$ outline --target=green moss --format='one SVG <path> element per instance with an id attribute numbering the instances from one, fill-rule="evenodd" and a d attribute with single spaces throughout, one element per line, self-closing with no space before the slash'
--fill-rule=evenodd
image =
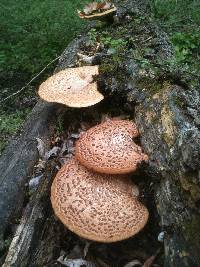
<path id="1" fill-rule="evenodd" d="M 1 139 L 0 144 L 0 153 L 2 152 L 6 145 L 6 142 L 8 138 L 9 138 L 16 133 L 25 119 L 30 110 L 28 107 L 26 110 L 20 111 L 14 112 L 14 111 L 9 113 L 1 111 L 0 116 L 0 135 Z"/>
<path id="2" fill-rule="evenodd" d="M 173 96 L 173 100 L 176 106 L 182 108 L 184 104 L 182 100 L 181 100 L 179 96 L 175 95 L 177 96 Z"/>
<path id="3" fill-rule="evenodd" d="M 117 66 L 113 64 L 106 63 L 102 63 L 104 64 L 101 64 L 99 69 L 100 71 L 100 73 L 105 74 L 109 72 L 115 72 L 117 70 Z"/>
<path id="4" fill-rule="evenodd" d="M 156 80 L 151 79 L 147 77 L 142 79 L 141 79 L 137 82 L 137 86 L 142 89 L 147 89 L 147 91 L 151 94 L 149 95 L 153 95 L 161 91 L 163 87 L 163 83 L 160 82 Z"/>
<path id="5" fill-rule="evenodd" d="M 181 185 L 183 189 L 189 192 L 193 201 L 191 202 L 196 202 L 200 200 L 200 188 L 197 184 L 193 182 L 192 177 L 191 175 L 187 174 L 187 176 L 183 177 L 180 178 Z"/>
<path id="6" fill-rule="evenodd" d="M 55 134 L 56 136 L 60 136 L 64 131 L 64 115 L 62 115 L 58 117 L 57 120 L 56 126 L 55 129 Z"/>
<path id="7" fill-rule="evenodd" d="M 184 227 L 184 231 L 186 240 L 194 247 L 196 251 L 200 251 L 200 237 L 199 232 L 200 220 L 200 216 L 198 215 L 194 216 L 192 216 L 190 220 L 186 222 L 185 221 Z"/>
<path id="8" fill-rule="evenodd" d="M 193 79 L 188 80 L 187 69 L 183 66 L 180 63 L 176 56 L 172 56 L 165 59 L 166 55 L 165 51 L 161 49 L 157 51 L 160 40 L 167 44 L 168 40 L 163 40 L 164 37 L 160 37 L 160 32 L 155 29 L 154 24 L 150 18 L 142 17 L 133 17 L 127 22 L 123 23 L 123 25 L 118 25 L 107 27 L 106 30 L 102 30 L 98 31 L 98 41 L 102 42 L 103 46 L 108 49 L 112 49 L 110 56 L 103 59 L 100 71 L 101 73 L 105 74 L 107 80 L 106 84 L 110 83 L 109 78 L 113 77 L 117 81 L 118 85 L 126 86 L 128 81 L 132 79 L 131 74 L 127 72 L 134 70 L 129 67 L 129 62 L 133 62 L 133 64 L 137 65 L 140 70 L 136 80 L 134 80 L 135 85 L 140 89 L 145 89 L 149 96 L 159 93 L 165 87 L 163 83 L 166 81 L 171 84 L 175 84 L 178 82 L 182 82 L 182 84 L 188 85 L 191 80 L 196 85 L 197 78 Z M 181 108 L 182 102 L 178 97 L 174 97 L 175 104 Z M 118 91 L 122 91 L 121 87 Z"/>

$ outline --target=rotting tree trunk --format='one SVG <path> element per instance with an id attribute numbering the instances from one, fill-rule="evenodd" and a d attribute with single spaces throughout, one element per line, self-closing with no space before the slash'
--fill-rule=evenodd
<path id="1" fill-rule="evenodd" d="M 12 140 L 2 155 L 0 162 L 0 251 L 4 249 L 4 243 L 3 241 L 5 232 L 10 230 L 10 227 L 20 215 L 23 208 L 23 202 L 26 194 L 25 185 L 32 173 L 34 165 L 38 162 L 39 156 L 37 146 L 37 138 L 42 140 L 48 150 L 50 138 L 54 131 L 58 115 L 66 109 L 61 105 L 44 102 L 40 100 L 38 102 L 29 116 L 21 131 L 19 136 Z M 74 40 L 68 47 L 65 54 L 67 58 L 65 60 L 63 67 L 74 65 L 76 60 L 77 48 L 81 39 L 81 37 Z M 60 66 L 62 66 L 62 57 L 60 60 Z"/>
<path id="2" fill-rule="evenodd" d="M 48 146 L 48 142 L 54 128 L 56 115 L 59 107 L 56 105 L 49 104 L 39 101 L 33 110 L 19 137 L 13 140 L 6 149 L 1 159 L 0 166 L 0 236 L 0 240 L 2 241 L 5 232 L 13 222 L 14 218 L 17 218 L 23 207 L 23 203 L 25 195 L 25 185 L 27 182 L 28 178 L 31 174 L 34 166 L 38 160 L 37 138 L 41 139 Z"/>
<path id="3" fill-rule="evenodd" d="M 100 84 L 103 83 L 105 93 L 115 95 L 115 97 L 123 96 L 126 102 L 131 103 L 135 103 L 135 120 L 139 128 L 141 135 L 141 142 L 145 152 L 150 156 L 149 166 L 147 171 L 152 177 L 152 181 L 155 185 L 155 197 L 157 204 L 157 208 L 161 218 L 160 224 L 165 234 L 164 240 L 165 254 L 165 267 L 200 267 L 200 213 L 199 209 L 200 197 L 200 181 L 199 177 L 200 163 L 200 132 L 199 128 L 200 124 L 200 99 L 198 83 L 196 87 L 191 88 L 180 69 L 171 71 L 164 65 L 165 61 L 174 60 L 172 47 L 171 47 L 166 34 L 147 18 L 143 21 L 136 18 L 133 22 L 126 16 L 127 21 L 123 25 L 123 35 L 126 40 L 133 41 L 127 37 L 132 36 L 134 40 L 132 49 L 128 48 L 127 51 L 121 51 L 115 64 L 115 58 L 110 59 L 106 58 L 102 59 Z M 108 31 L 113 38 L 119 35 L 120 27 Z M 143 52 L 143 56 L 138 61 L 138 53 L 140 56 Z M 142 66 L 141 61 L 145 62 L 146 66 Z"/>
<path id="4" fill-rule="evenodd" d="M 56 163 L 52 162 L 46 167 L 46 171 L 42 177 L 37 191 L 33 194 L 31 199 L 24 212 L 22 217 L 21 222 L 15 234 L 10 247 L 9 252 L 3 265 L 3 267 L 16 266 L 30 266 L 31 257 L 34 253 L 37 246 L 37 243 L 41 235 L 41 229 L 47 217 L 50 210 L 49 200 L 50 188 L 51 183 L 54 176 L 56 172 L 55 164 Z"/>
<path id="5" fill-rule="evenodd" d="M 121 102 L 125 104 L 135 104 L 135 119 L 141 133 L 141 140 L 143 148 L 148 154 L 150 159 L 147 171 L 152 178 L 154 185 L 157 208 L 161 218 L 160 224 L 165 234 L 164 238 L 165 256 L 165 267 L 200 267 L 200 237 L 199 233 L 200 217 L 198 206 L 200 199 L 200 181 L 199 177 L 200 155 L 200 134 L 199 130 L 200 102 L 199 91 L 184 86 L 180 78 L 169 73 L 156 73 L 149 67 L 144 69 L 140 64 L 143 59 L 148 59 L 151 64 L 155 63 L 157 59 L 163 60 L 170 59 L 173 55 L 171 47 L 166 35 L 146 18 L 139 19 L 141 10 L 147 10 L 146 1 L 128 1 L 115 1 L 118 6 L 119 4 L 116 23 L 105 28 L 109 35 L 114 39 L 124 38 L 130 45 L 118 54 L 112 57 L 105 56 L 105 49 L 102 53 L 101 64 L 101 77 L 100 84 L 105 95 L 113 97 L 113 103 Z M 31 256 L 45 246 L 45 241 L 48 243 L 48 237 L 44 240 L 40 239 L 39 244 L 34 246 L 35 251 L 26 250 L 17 252 L 16 258 L 23 254 L 23 259 L 28 258 L 30 263 L 9 265 L 9 255 L 13 255 L 10 249 L 6 266 L 34 266 Z M 75 65 L 75 54 L 84 47 L 81 39 L 73 44 L 74 53 L 72 61 L 68 49 L 63 53 L 57 71 L 66 67 Z M 9 207 L 3 224 L 2 233 L 8 224 L 8 220 L 18 206 L 18 202 L 12 207 L 18 196 L 22 190 L 17 189 L 11 202 L 4 202 Z M 41 231 L 52 223 L 40 219 L 37 227 L 41 227 Z M 143 58 L 138 59 L 138 53 L 144 50 Z M 24 174 L 23 185 L 29 173 Z M 29 216 L 26 222 L 32 223 Z M 37 231 L 33 231 L 32 239 Z M 51 250 L 49 258 L 53 258 Z M 31 202 L 37 205 L 41 202 Z M 10 156 L 5 158 L 9 161 Z"/>
<path id="6" fill-rule="evenodd" d="M 146 100 L 137 107 L 136 112 L 136 120 L 141 132 L 143 146 L 150 156 L 150 165 L 160 176 L 161 182 L 157 185 L 156 194 L 157 205 L 161 218 L 161 223 L 162 227 L 165 232 L 165 266 L 179 266 L 183 267 L 188 266 L 200 266 L 200 237 L 199 233 L 200 225 L 200 215 L 199 211 L 200 193 L 200 182 L 199 178 L 200 158 L 200 133 L 199 129 L 200 123 L 199 119 L 200 111 L 200 99 L 199 92 L 195 90 L 185 89 L 176 85 L 165 85 L 158 93 L 153 95 L 150 99 Z"/>

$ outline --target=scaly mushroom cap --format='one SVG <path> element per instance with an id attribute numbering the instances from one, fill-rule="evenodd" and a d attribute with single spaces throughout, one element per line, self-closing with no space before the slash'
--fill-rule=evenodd
<path id="1" fill-rule="evenodd" d="M 65 70 L 61 71 L 47 79 L 47 80 L 40 85 L 38 93 L 41 98 L 49 102 L 55 102 L 59 103 L 64 104 L 71 107 L 85 107 L 93 105 L 99 102 L 104 98 L 102 94 L 97 90 L 97 83 L 93 81 L 93 75 L 98 75 L 98 65 L 94 66 L 88 66 L 73 68 L 69 68 Z"/>
<path id="2" fill-rule="evenodd" d="M 100 124 L 91 128 L 83 134 L 76 143 L 75 155 L 78 160 L 86 167 L 98 172 L 112 174 L 128 173 L 136 170 L 139 163 L 143 161 L 148 159 L 147 155 L 143 154 L 141 147 L 135 144 L 132 139 L 139 134 L 135 124 L 133 122 L 121 120 L 111 120 Z"/>
<path id="3" fill-rule="evenodd" d="M 134 195 L 138 188 L 131 183 L 130 179 L 122 179 L 121 175 L 113 177 L 112 175 L 106 175 L 92 172 L 83 166 L 75 159 L 71 159 L 68 163 L 65 164 L 57 174 L 53 182 L 51 190 L 51 201 L 55 213 L 65 226 L 78 235 L 84 238 L 101 242 L 113 242 L 129 238 L 141 230 L 145 225 L 148 219 L 148 209 L 138 201 Z"/>
<path id="4" fill-rule="evenodd" d="M 96 20 L 103 20 L 107 17 L 109 17 L 115 14 L 117 10 L 117 9 L 114 4 L 110 3 L 111 2 L 107 2 L 101 3 L 93 2 L 85 6 L 85 8 L 81 11 L 77 10 L 78 14 L 81 19 Z"/>

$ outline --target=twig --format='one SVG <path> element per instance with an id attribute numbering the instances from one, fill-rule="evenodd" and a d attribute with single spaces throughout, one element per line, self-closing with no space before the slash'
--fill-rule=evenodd
<path id="1" fill-rule="evenodd" d="M 142 267 L 151 267 L 156 258 L 160 252 L 160 249 L 158 249 L 155 254 L 148 258 L 144 263 Z"/>
<path id="2" fill-rule="evenodd" d="M 148 41 L 149 41 L 154 38 L 151 36 L 150 37 L 146 39 L 141 41 L 142 44 L 147 42 Z"/>
<path id="3" fill-rule="evenodd" d="M 49 66 L 61 57 L 59 56 L 57 57 L 47 64 L 39 73 L 35 76 L 24 86 L 19 90 L 16 92 L 8 96 L 2 100 L 1 99 L 0 103 L 2 103 L 16 95 L 20 93 L 25 89 L 26 89 L 28 85 L 30 85 L 37 77 L 38 79 L 38 76 L 44 72 L 47 68 Z"/>

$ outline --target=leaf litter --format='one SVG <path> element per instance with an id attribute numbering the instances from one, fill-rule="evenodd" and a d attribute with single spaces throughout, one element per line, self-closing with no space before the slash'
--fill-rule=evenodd
<path id="1" fill-rule="evenodd" d="M 157 236 L 160 230 L 157 226 L 152 232 L 150 227 L 154 227 L 155 222 L 150 222 L 144 230 L 133 238 L 124 241 L 111 244 L 103 244 L 95 242 L 84 241 L 84 246 L 81 253 L 74 253 L 77 249 L 78 243 L 66 252 L 64 246 L 60 251 L 60 255 L 55 259 L 57 263 L 49 266 L 87 267 L 148 267 L 161 267 L 160 263 L 154 264 L 158 255 L 157 251 L 162 244 L 157 240 Z M 100 112 L 91 112 L 91 109 L 88 116 L 87 112 L 82 114 L 78 113 L 71 117 L 69 113 L 67 116 L 68 120 L 63 122 L 64 126 L 62 131 L 58 134 L 55 134 L 51 139 L 51 146 L 48 152 L 45 148 L 44 141 L 37 139 L 38 144 L 37 148 L 40 156 L 39 162 L 35 167 L 34 172 L 29 182 L 29 188 L 30 192 L 37 189 L 37 187 L 46 167 L 46 163 L 50 160 L 56 160 L 58 171 L 74 154 L 75 141 L 88 129 L 98 123 L 111 119 L 129 119 L 130 115 L 118 111 L 113 114 L 108 112 L 104 113 Z M 146 198 L 144 181 L 141 185 L 142 198 Z M 77 238 L 83 242 L 81 238 L 75 237 Z M 74 234 L 71 233 L 72 239 Z M 141 176 L 140 172 L 137 176 Z"/>

